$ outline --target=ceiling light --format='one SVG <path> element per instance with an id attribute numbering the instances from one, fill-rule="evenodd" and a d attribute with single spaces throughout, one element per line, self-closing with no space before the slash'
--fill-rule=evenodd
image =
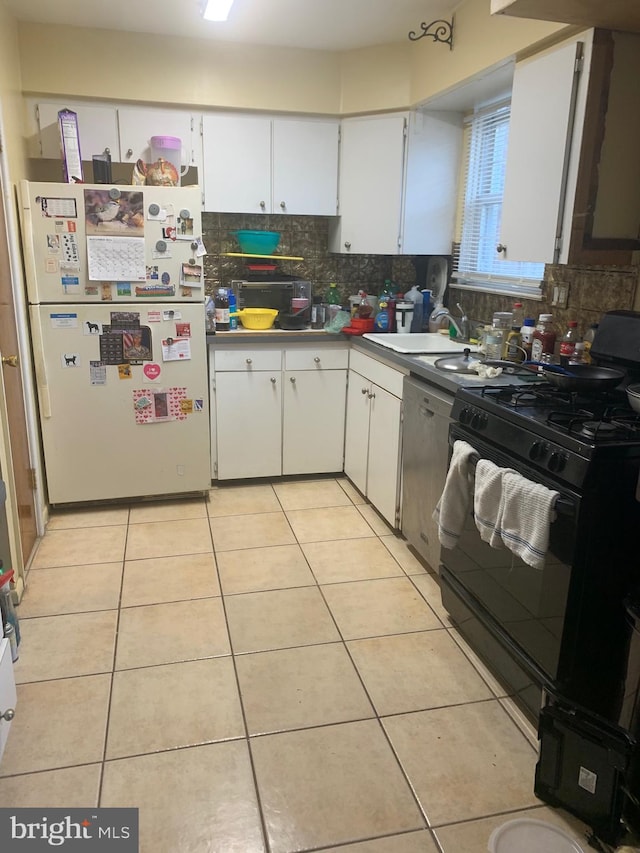
<path id="1" fill-rule="evenodd" d="M 231 7 L 233 4 L 234 0 L 205 0 L 202 5 L 202 15 L 205 20 L 220 22 L 226 21 L 228 17 Z"/>

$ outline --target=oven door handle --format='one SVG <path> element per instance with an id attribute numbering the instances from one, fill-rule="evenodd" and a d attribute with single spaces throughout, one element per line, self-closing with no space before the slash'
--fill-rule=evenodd
<path id="1" fill-rule="evenodd" d="M 554 504 L 554 509 L 557 514 L 574 518 L 576 514 L 576 503 L 572 500 L 568 498 L 558 497 Z M 474 469 L 481 457 L 477 454 L 474 454 L 469 457 L 469 463 Z"/>

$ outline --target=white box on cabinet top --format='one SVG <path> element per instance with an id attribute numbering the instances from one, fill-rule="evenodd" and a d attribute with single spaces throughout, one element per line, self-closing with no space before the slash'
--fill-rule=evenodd
<path id="1" fill-rule="evenodd" d="M 288 119 L 264 116 L 204 114 L 203 121 L 204 181 L 205 210 L 219 212 L 278 213 L 308 215 L 335 215 L 337 206 L 338 161 L 338 121 L 333 119 L 292 118 Z"/>
<path id="2" fill-rule="evenodd" d="M 453 236 L 458 175 L 462 140 L 462 117 L 454 112 L 413 112 L 343 119 L 341 129 L 339 198 L 339 219 L 330 226 L 329 251 L 344 253 L 386 254 L 450 254 Z"/>

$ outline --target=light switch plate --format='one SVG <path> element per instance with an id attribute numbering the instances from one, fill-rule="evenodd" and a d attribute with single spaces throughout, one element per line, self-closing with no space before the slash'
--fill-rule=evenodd
<path id="1" fill-rule="evenodd" d="M 554 307 L 565 308 L 567 307 L 569 290 L 569 284 L 559 284 L 553 286 L 553 293 L 551 305 Z"/>

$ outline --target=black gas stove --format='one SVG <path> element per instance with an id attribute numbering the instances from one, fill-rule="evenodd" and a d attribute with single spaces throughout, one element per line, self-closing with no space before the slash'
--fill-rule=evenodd
<path id="1" fill-rule="evenodd" d="M 624 389 L 586 394 L 563 391 L 546 382 L 533 386 L 488 386 L 481 388 L 460 388 L 454 403 L 452 418 L 466 428 L 533 466 L 556 477 L 562 482 L 580 488 L 588 484 L 590 464 L 598 460 L 640 455 L 640 416 L 629 407 Z"/>
<path id="2" fill-rule="evenodd" d="M 548 802 L 565 807 L 597 829 L 600 838 L 617 840 L 623 813 L 640 830 L 640 549 L 640 418 L 627 403 L 626 385 L 640 378 L 640 312 L 611 312 L 603 316 L 592 350 L 596 365 L 616 368 L 624 377 L 616 388 L 590 393 L 565 392 L 551 383 L 460 389 L 455 397 L 449 434 L 450 447 L 460 439 L 473 446 L 476 455 L 558 493 L 543 568 L 533 568 L 507 549 L 494 549 L 480 537 L 471 508 L 456 548 L 441 550 L 440 577 L 443 603 L 456 625 L 526 711 L 539 725 L 542 751 L 536 778 L 536 793 Z"/>

